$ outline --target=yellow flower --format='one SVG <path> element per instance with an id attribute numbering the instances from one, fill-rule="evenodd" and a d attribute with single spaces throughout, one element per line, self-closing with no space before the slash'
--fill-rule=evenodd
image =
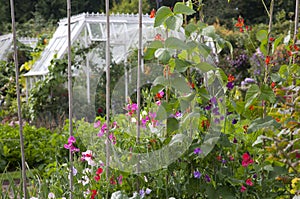
<path id="1" fill-rule="evenodd" d="M 297 182 L 300 181 L 300 178 L 294 178 L 294 180 L 293 178 L 291 182 L 292 188 L 290 191 L 291 194 L 296 194 L 296 191 L 297 193 L 300 189 L 300 183 Z"/>

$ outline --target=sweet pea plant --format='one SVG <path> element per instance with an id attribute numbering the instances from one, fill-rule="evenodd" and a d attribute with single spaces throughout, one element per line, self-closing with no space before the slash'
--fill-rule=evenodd
<path id="1" fill-rule="evenodd" d="M 300 160 L 299 113 L 299 75 L 299 46 L 291 41 L 283 44 L 283 36 L 270 37 L 267 30 L 259 30 L 256 35 L 259 43 L 258 65 L 261 76 L 253 74 L 245 79 L 240 86 L 233 74 L 229 74 L 217 67 L 213 52 L 220 53 L 226 46 L 232 51 L 231 45 L 215 33 L 215 28 L 200 22 L 191 22 L 184 27 L 185 40 L 181 40 L 168 35 L 172 31 L 180 32 L 183 22 L 183 15 L 192 15 L 196 11 L 182 3 L 177 3 L 173 9 L 163 6 L 155 14 L 155 26 L 165 26 L 167 35 L 156 35 L 155 40 L 146 48 L 144 58 L 148 60 L 156 60 L 161 70 L 161 75 L 156 78 L 150 88 L 142 91 L 144 100 L 140 107 L 131 99 L 124 106 L 123 113 L 113 115 L 109 124 L 101 117 L 97 117 L 93 126 L 83 121 L 76 123 L 78 127 L 63 147 L 74 152 L 74 195 L 79 198 L 167 198 L 171 197 L 180 198 L 289 198 L 300 194 L 299 164 Z M 55 171 L 61 175 L 60 182 L 53 182 L 54 176 L 50 177 L 48 183 L 51 194 L 48 198 L 59 198 L 68 196 L 66 185 L 69 171 L 67 165 L 58 165 Z M 111 153 L 109 157 L 110 165 L 109 173 L 106 173 L 106 145 L 110 146 Z M 214 52 L 203 43 L 208 37 L 215 43 Z M 237 29 L 243 34 L 244 21 L 239 17 Z M 135 135 L 137 124 L 140 124 L 141 138 L 137 141 Z M 83 150 L 76 145 L 79 139 L 87 148 Z M 278 54 L 282 55 L 280 62 L 277 62 Z"/>

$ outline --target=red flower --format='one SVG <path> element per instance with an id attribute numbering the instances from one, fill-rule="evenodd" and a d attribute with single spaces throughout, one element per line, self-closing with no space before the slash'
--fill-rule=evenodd
<path id="1" fill-rule="evenodd" d="M 239 30 L 242 34 L 244 31 L 242 27 L 240 27 Z"/>
<path id="2" fill-rule="evenodd" d="M 237 24 L 236 22 L 235 27 L 240 27 L 240 28 L 244 26 L 244 19 L 243 18 L 239 16 L 238 19 Z"/>
<path id="3" fill-rule="evenodd" d="M 110 183 L 111 185 L 115 185 L 116 183 L 115 178 L 114 180 L 114 176 L 113 175 L 110 179 Z"/>
<path id="4" fill-rule="evenodd" d="M 276 38 L 270 37 L 269 40 L 271 42 L 273 42 L 275 39 Z"/>
<path id="5" fill-rule="evenodd" d="M 91 198 L 91 199 L 95 199 L 96 193 L 97 195 L 97 190 L 91 190 L 92 193 Z"/>
<path id="6" fill-rule="evenodd" d="M 265 62 L 267 66 L 270 62 L 271 60 L 271 57 L 270 56 L 266 56 L 266 59 Z"/>
<path id="7" fill-rule="evenodd" d="M 248 153 L 244 153 L 242 156 L 243 161 L 242 159 L 242 165 L 243 167 L 247 167 L 248 165 L 253 163 L 253 159 L 251 159 L 251 157 Z"/>
<path id="8" fill-rule="evenodd" d="M 228 77 L 228 82 L 232 82 L 236 79 L 235 78 L 233 75 L 229 74 Z"/>
<path id="9" fill-rule="evenodd" d="M 291 51 L 287 51 L 288 55 L 288 56 L 292 56 L 292 52 Z"/>
<path id="10" fill-rule="evenodd" d="M 240 191 L 242 192 L 246 191 L 246 187 L 242 185 Z"/>
<path id="11" fill-rule="evenodd" d="M 97 181 L 98 182 L 101 178 L 101 176 L 99 175 L 95 175 L 97 176 L 94 176 L 95 181 Z"/>
<path id="12" fill-rule="evenodd" d="M 207 128 L 205 129 L 209 128 L 210 124 L 209 120 L 202 120 L 201 125 L 202 128 Z"/>
<path id="13" fill-rule="evenodd" d="M 154 40 L 163 41 L 165 40 L 161 37 L 161 34 L 157 33 L 155 36 Z"/>
<path id="14" fill-rule="evenodd" d="M 272 81 L 271 86 L 273 89 L 276 85 L 276 83 L 274 82 L 273 83 Z"/>
<path id="15" fill-rule="evenodd" d="M 156 13 L 156 10 L 154 9 L 152 9 L 150 14 L 150 18 L 154 18 Z"/>
<path id="16" fill-rule="evenodd" d="M 194 89 L 195 88 L 195 84 L 190 82 L 188 82 L 188 84 L 190 87 L 190 88 Z"/>
<path id="17" fill-rule="evenodd" d="M 220 154 L 218 157 L 217 155 L 217 160 L 221 161 L 222 160 L 222 156 Z"/>
<path id="18" fill-rule="evenodd" d="M 249 178 L 246 180 L 246 184 L 249 186 L 253 186 L 253 182 L 252 182 L 251 178 Z"/>
<path id="19" fill-rule="evenodd" d="M 294 47 L 295 51 L 299 51 L 299 48 L 295 43 Z"/>
<path id="20" fill-rule="evenodd" d="M 163 91 L 159 91 L 156 95 L 156 98 L 160 99 L 163 98 L 164 94 L 164 92 Z"/>
<path id="21" fill-rule="evenodd" d="M 103 169 L 101 167 L 97 169 L 96 173 L 97 175 L 101 175 L 103 171 Z"/>

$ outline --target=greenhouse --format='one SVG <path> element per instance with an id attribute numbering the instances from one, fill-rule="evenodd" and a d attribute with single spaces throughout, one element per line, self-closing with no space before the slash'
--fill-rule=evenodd
<path id="1" fill-rule="evenodd" d="M 189 199 L 299 199 L 300 195 L 300 55 L 299 0 L 274 1 L 217 1 L 175 0 L 146 0 L 66 1 L 31 1 L 22 3 L 22 10 L 10 0 L 11 13 L 7 12 L 8 5 L 0 4 L 0 29 L 3 34 L 0 38 L 0 198 L 49 199 L 140 199 L 144 198 Z M 20 35 L 39 35 L 37 39 L 19 38 Z"/>
<path id="2" fill-rule="evenodd" d="M 82 105 L 87 104 L 94 106 L 94 95 L 96 91 L 97 82 L 99 81 L 99 77 L 105 70 L 105 56 L 106 28 L 106 15 L 102 13 L 84 13 L 71 17 L 71 38 L 72 48 L 78 51 L 85 49 L 89 50 L 75 57 L 76 69 L 72 76 L 76 76 L 73 91 L 77 97 L 75 100 Z M 112 14 L 110 17 L 110 32 L 111 58 L 112 62 L 118 64 L 123 63 L 127 69 L 127 58 L 138 46 L 138 26 L 139 20 L 137 14 Z M 66 55 L 68 46 L 67 43 L 67 19 L 60 19 L 58 27 L 40 57 L 40 59 L 35 62 L 30 71 L 25 74 L 26 80 L 26 95 L 28 98 L 31 89 L 37 80 L 43 79 L 48 72 L 48 68 L 51 64 L 51 60 L 55 59 L 61 59 Z M 164 28 L 160 27 L 154 28 L 154 20 L 148 15 L 143 15 L 142 20 L 142 24 L 143 32 L 142 41 L 144 45 L 154 40 L 158 33 L 162 38 L 166 37 L 166 32 Z M 168 35 L 183 39 L 184 32 L 170 31 Z M 128 78 L 124 78 L 124 89 L 128 95 Z M 128 97 L 124 96 L 124 101 Z"/>
<path id="3" fill-rule="evenodd" d="M 13 52 L 13 38 L 12 34 L 8 34 L 4 35 L 1 35 L 0 38 L 0 60 L 7 60 L 7 58 L 8 54 Z M 21 37 L 22 38 L 18 38 L 18 41 L 25 45 L 30 47 L 33 48 L 35 47 L 38 41 L 37 38 Z"/>

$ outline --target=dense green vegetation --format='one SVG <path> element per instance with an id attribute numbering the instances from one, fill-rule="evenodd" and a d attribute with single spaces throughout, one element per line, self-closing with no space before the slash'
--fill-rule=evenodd
<path id="1" fill-rule="evenodd" d="M 15 8 L 18 33 L 23 36 L 36 36 L 44 30 L 51 28 L 60 19 L 66 17 L 66 1 L 62 0 L 16 0 L 15 2 L 16 8 Z M 261 1 L 253 0 L 233 0 L 229 4 L 227 0 L 193 0 L 194 8 L 195 10 L 199 11 L 200 8 L 204 8 L 203 10 L 204 22 L 211 24 L 217 21 L 222 24 L 226 24 L 229 28 L 232 28 L 232 20 L 236 18 L 240 15 L 244 17 L 246 22 L 250 25 L 261 23 L 267 23 L 268 17 L 264 7 Z M 100 1 L 92 0 L 88 1 L 82 0 L 72 0 L 72 15 L 84 12 L 101 12 L 105 11 L 105 1 Z M 9 1 L 0 0 L 0 35 L 11 31 L 11 27 L 10 10 Z M 130 12 L 137 13 L 138 4 L 138 0 L 110 0 L 110 6 L 113 12 Z M 285 19 L 289 20 L 292 19 L 294 10 L 295 2 L 292 0 L 280 0 L 275 2 L 275 13 L 281 12 L 283 9 L 285 12 Z M 143 0 L 143 13 L 149 13 L 153 8 L 157 9 L 157 5 L 156 0 Z M 164 0 L 158 5 L 165 6 L 174 7 L 175 3 L 182 0 Z M 199 18 L 199 12 L 192 16 Z M 267 6 L 268 6 L 269 1 L 267 1 Z"/>

